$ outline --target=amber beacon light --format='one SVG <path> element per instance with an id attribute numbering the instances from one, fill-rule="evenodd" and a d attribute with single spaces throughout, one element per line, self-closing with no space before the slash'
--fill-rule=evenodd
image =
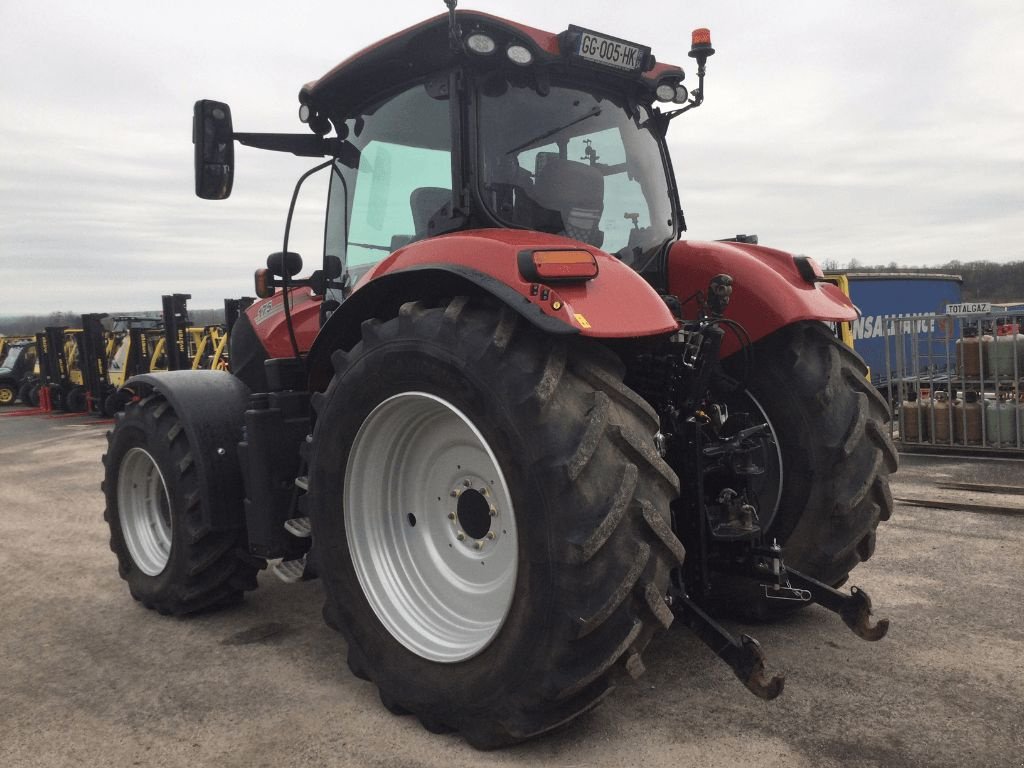
<path id="1" fill-rule="evenodd" d="M 711 34 L 709 28 L 697 28 L 692 31 L 691 40 L 691 49 L 688 55 L 693 58 L 698 59 L 700 63 L 708 57 L 716 53 L 711 43 Z"/>

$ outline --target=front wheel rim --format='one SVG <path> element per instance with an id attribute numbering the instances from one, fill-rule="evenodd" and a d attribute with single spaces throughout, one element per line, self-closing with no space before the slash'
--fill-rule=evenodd
<path id="1" fill-rule="evenodd" d="M 345 528 L 352 563 L 366 599 L 388 632 L 407 649 L 431 662 L 454 663 L 478 655 L 497 637 L 513 603 L 518 565 L 516 521 L 509 488 L 493 450 L 469 417 L 441 397 L 422 392 L 406 392 L 384 400 L 366 418 L 352 443 L 346 469 L 343 499 Z"/>
<path id="2" fill-rule="evenodd" d="M 121 461 L 118 479 L 118 513 L 125 542 L 134 563 L 145 575 L 156 576 L 163 571 L 169 561 L 172 538 L 172 527 L 169 496 L 164 478 L 155 460 L 145 449 L 135 447 L 127 451 Z"/>

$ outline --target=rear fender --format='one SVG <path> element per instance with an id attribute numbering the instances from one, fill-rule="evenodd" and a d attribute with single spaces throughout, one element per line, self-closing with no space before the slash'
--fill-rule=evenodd
<path id="1" fill-rule="evenodd" d="M 124 386 L 136 395 L 155 392 L 163 396 L 172 407 L 186 433 L 192 458 L 199 475 L 202 521 L 211 530 L 235 529 L 244 524 L 245 514 L 243 503 L 245 492 L 238 454 L 238 444 L 241 439 L 245 412 L 248 406 L 249 390 L 237 377 L 222 371 L 198 370 L 183 370 L 144 374 L 133 377 Z"/>
<path id="2" fill-rule="evenodd" d="M 723 273 L 733 277 L 733 292 L 725 317 L 742 324 L 752 341 L 756 341 L 787 325 L 803 320 L 852 321 L 858 317 L 858 312 L 849 299 L 835 285 L 825 282 L 808 282 L 798 272 L 793 256 L 785 252 L 755 245 L 727 242 L 710 242 L 682 241 L 673 245 L 668 256 L 669 291 L 685 302 L 698 291 L 706 291 L 710 278 Z M 722 357 L 727 356 L 739 350 L 740 344 L 736 334 L 727 333 L 722 348 Z M 688 318 L 695 318 L 696 304 L 687 301 L 682 309 Z"/>
<path id="3" fill-rule="evenodd" d="M 430 302 L 461 294 L 493 296 L 543 331 L 554 335 L 578 335 L 599 338 L 634 338 L 673 333 L 678 325 L 662 299 L 646 281 L 617 258 L 577 241 L 530 231 L 493 229 L 455 233 L 414 243 L 393 253 L 363 277 L 350 297 L 331 316 L 314 343 L 309 355 L 310 389 L 323 390 L 331 377 L 329 355 L 336 349 L 351 349 L 359 340 L 361 323 L 368 318 L 394 317 L 402 303 L 418 300 Z M 528 281 L 519 272 L 519 254 L 532 250 L 569 248 L 588 250 L 598 263 L 598 276 L 588 281 L 550 285 Z"/>

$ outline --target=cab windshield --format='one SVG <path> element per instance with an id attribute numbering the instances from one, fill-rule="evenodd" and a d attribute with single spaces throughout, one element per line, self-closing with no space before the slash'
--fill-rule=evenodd
<path id="1" fill-rule="evenodd" d="M 620 99 L 553 83 L 544 94 L 530 84 L 516 85 L 497 75 L 481 83 L 478 92 L 480 194 L 493 216 L 506 225 L 559 234 L 602 248 L 631 264 L 675 236 L 675 223 L 663 156 L 646 107 L 638 104 L 632 113 Z"/>

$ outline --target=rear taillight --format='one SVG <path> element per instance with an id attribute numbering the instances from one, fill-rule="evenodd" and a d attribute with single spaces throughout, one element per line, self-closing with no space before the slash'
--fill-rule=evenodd
<path id="1" fill-rule="evenodd" d="M 545 283 L 559 282 L 585 281 L 595 278 L 599 271 L 597 260 L 591 252 L 580 249 L 565 249 L 563 250 L 548 250 L 524 251 L 519 253 L 519 267 L 521 275 L 528 281 Z"/>

